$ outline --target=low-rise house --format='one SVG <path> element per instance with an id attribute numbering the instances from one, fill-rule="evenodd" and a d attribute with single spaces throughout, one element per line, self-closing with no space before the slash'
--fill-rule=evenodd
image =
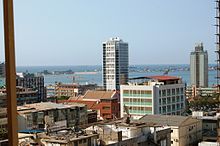
<path id="1" fill-rule="evenodd" d="M 140 121 L 150 123 L 154 123 L 161 126 L 167 126 L 171 128 L 171 146 L 188 146 L 192 145 L 193 146 L 198 144 L 202 139 L 202 121 L 191 117 L 180 116 L 162 115 L 144 115 L 140 120 Z"/>

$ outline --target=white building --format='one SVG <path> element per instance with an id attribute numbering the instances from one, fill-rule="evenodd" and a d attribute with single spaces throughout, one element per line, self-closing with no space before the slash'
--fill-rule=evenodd
<path id="1" fill-rule="evenodd" d="M 190 71 L 191 85 L 195 85 L 197 87 L 208 87 L 208 55 L 207 51 L 204 51 L 203 48 L 203 44 L 201 43 L 195 46 L 195 51 L 191 52 L 190 57 Z"/>
<path id="2" fill-rule="evenodd" d="M 103 83 L 105 90 L 119 90 L 120 86 L 120 84 L 123 84 L 127 82 L 128 80 L 128 43 L 122 41 L 120 38 L 116 37 L 117 38 L 110 38 L 108 41 L 104 42 L 103 43 Z"/>
<path id="3" fill-rule="evenodd" d="M 121 117 L 123 117 L 125 113 L 125 109 L 124 111 L 125 106 L 126 106 L 132 118 L 137 119 L 141 117 L 146 114 L 152 114 L 175 115 L 180 115 L 184 112 L 185 106 L 185 85 L 182 81 L 181 78 L 169 76 L 149 76 L 147 77 L 143 77 L 135 78 L 131 79 L 128 85 L 121 85 L 120 88 L 120 93 L 121 113 Z"/>

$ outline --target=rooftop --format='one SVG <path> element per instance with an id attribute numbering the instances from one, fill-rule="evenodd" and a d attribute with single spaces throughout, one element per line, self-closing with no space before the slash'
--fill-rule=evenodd
<path id="1" fill-rule="evenodd" d="M 22 106 L 18 106 L 17 109 L 18 112 L 21 113 L 25 113 L 39 111 L 43 111 L 53 109 L 62 109 L 69 108 L 77 106 L 83 106 L 83 104 L 76 103 L 70 104 L 60 104 L 49 102 L 40 102 L 42 103 L 27 104 Z"/>
<path id="2" fill-rule="evenodd" d="M 166 81 L 175 80 L 179 80 L 180 78 L 179 77 L 171 76 L 146 76 L 142 77 L 130 78 L 130 80 L 143 79 L 154 79 L 160 81 Z"/>
<path id="3" fill-rule="evenodd" d="M 84 99 L 109 99 L 113 97 L 116 92 L 114 91 L 94 91 L 90 90 L 88 91 L 87 91 L 83 98 Z"/>
<path id="4" fill-rule="evenodd" d="M 141 118 L 139 120 L 143 122 L 155 123 L 155 124 L 163 126 L 179 126 L 181 125 L 188 120 L 193 120 L 197 121 L 197 119 L 193 119 L 192 117 L 181 116 L 173 115 L 146 115 Z"/>

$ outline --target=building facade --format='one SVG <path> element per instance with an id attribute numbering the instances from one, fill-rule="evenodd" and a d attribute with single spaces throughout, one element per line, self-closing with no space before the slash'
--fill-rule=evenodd
<path id="1" fill-rule="evenodd" d="M 146 114 L 152 114 L 175 115 L 181 115 L 185 108 L 185 85 L 180 78 L 176 77 L 168 76 L 150 76 L 148 77 L 144 77 L 134 78 L 127 84 L 129 85 L 121 85 L 120 101 L 121 105 L 121 116 L 122 118 L 125 114 L 125 108 L 127 107 L 129 114 L 133 117 L 131 118 L 137 119 L 145 115 Z"/>
<path id="2" fill-rule="evenodd" d="M 180 116 L 158 115 L 146 115 L 140 119 L 140 121 L 149 123 L 153 123 L 159 126 L 166 126 L 171 128 L 171 146 L 196 146 L 202 139 L 202 121 L 191 117 L 189 115 L 188 117 L 184 116 Z"/>
<path id="3" fill-rule="evenodd" d="M 74 97 L 78 96 L 79 92 L 79 85 L 77 84 L 65 84 L 59 83 L 55 85 L 55 96 L 58 97 L 66 96 L 67 97 Z"/>
<path id="4" fill-rule="evenodd" d="M 85 131 L 93 132 L 94 131 L 98 133 L 99 135 L 99 139 L 102 141 L 101 146 L 103 145 L 108 146 L 160 146 L 171 146 L 171 129 L 168 127 L 153 127 L 153 124 L 146 124 L 145 122 L 133 121 L 129 124 L 124 123 L 123 120 L 119 119 L 120 120 L 115 120 L 112 122 L 108 122 L 96 123 L 95 125 L 88 127 Z"/>
<path id="5" fill-rule="evenodd" d="M 202 87 L 196 88 L 196 86 L 188 86 L 186 89 L 186 98 L 194 98 L 198 96 L 203 97 L 213 97 L 217 92 L 217 87 L 210 87 L 204 88 Z"/>
<path id="6" fill-rule="evenodd" d="M 27 104 L 22 106 L 18 106 L 17 108 L 18 114 L 18 130 L 32 130 L 30 129 L 44 130 L 46 129 L 51 132 L 55 132 L 55 131 L 67 128 L 76 127 L 80 125 L 82 125 L 87 124 L 88 120 L 87 115 L 87 109 L 86 105 L 82 104 L 75 103 L 64 105 L 66 104 L 59 104 L 48 102 L 41 102 L 43 103 Z"/>
<path id="7" fill-rule="evenodd" d="M 97 112 L 98 119 L 105 119 L 109 120 L 110 119 L 119 118 L 120 116 L 120 108 L 119 97 L 119 93 L 116 91 L 94 91 L 88 90 L 84 96 L 78 97 L 69 98 L 69 100 L 62 102 L 73 102 L 86 104 L 88 109 L 96 110 Z"/>
<path id="8" fill-rule="evenodd" d="M 16 93 L 17 101 L 17 105 L 21 105 L 25 104 L 36 103 L 38 102 L 37 90 L 33 90 L 32 88 L 27 88 L 19 86 L 16 86 Z M 6 88 L 2 88 L 4 89 L 0 89 L 0 93 L 2 93 L 6 95 Z M 5 100 L 0 100 L 0 105 L 5 103 L 6 105 L 6 100 L 4 101 Z"/>
<path id="9" fill-rule="evenodd" d="M 190 73 L 191 85 L 195 85 L 197 87 L 208 87 L 208 55 L 207 51 L 204 51 L 202 43 L 195 45 L 195 51 L 191 52 L 190 57 Z"/>
<path id="10" fill-rule="evenodd" d="M 33 74 L 27 73 L 18 73 L 16 79 L 16 85 L 19 86 L 27 88 L 32 88 L 33 90 L 37 90 L 38 102 L 45 101 L 46 99 L 46 87 L 44 87 L 44 76 L 37 76 Z"/>
<path id="11" fill-rule="evenodd" d="M 119 90 L 120 86 L 120 84 L 125 84 L 128 80 L 128 43 L 124 42 L 120 38 L 116 37 L 117 38 L 109 38 L 111 39 L 103 43 L 103 85 L 105 90 Z"/>

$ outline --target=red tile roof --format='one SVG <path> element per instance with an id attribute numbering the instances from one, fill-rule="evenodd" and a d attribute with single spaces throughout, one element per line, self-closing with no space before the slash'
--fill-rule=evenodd
<path id="1" fill-rule="evenodd" d="M 161 81 L 172 80 L 176 80 L 180 79 L 180 78 L 173 76 L 147 76 L 146 78 L 152 79 L 156 79 Z"/>
<path id="2" fill-rule="evenodd" d="M 141 77 L 131 78 L 131 80 L 142 79 L 155 79 L 159 81 L 163 81 L 174 80 L 179 80 L 180 78 L 179 77 L 171 76 L 143 76 L 145 77 Z"/>

